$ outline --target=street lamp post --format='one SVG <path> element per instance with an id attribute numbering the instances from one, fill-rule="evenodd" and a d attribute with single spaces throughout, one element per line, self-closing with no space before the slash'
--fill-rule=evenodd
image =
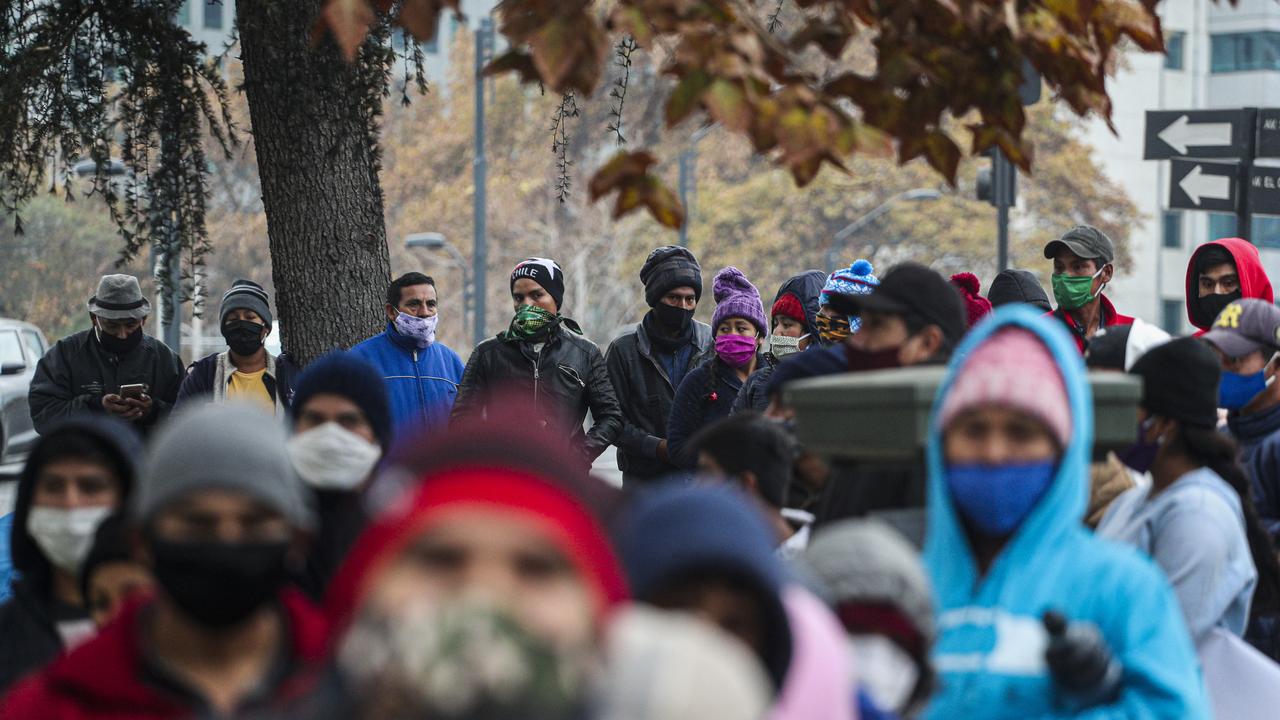
<path id="1" fill-rule="evenodd" d="M 698 129 L 692 134 L 689 146 L 678 156 L 678 192 L 680 201 L 685 211 L 685 218 L 679 229 L 679 246 L 688 247 L 688 228 L 692 221 L 694 212 L 692 206 L 696 199 L 696 170 L 697 146 L 704 137 L 720 125 L 713 124 Z"/>
<path id="2" fill-rule="evenodd" d="M 456 247 L 449 243 L 443 234 L 438 232 L 420 232 L 406 236 L 404 245 L 408 249 L 443 250 L 449 254 L 453 263 L 461 273 L 463 285 L 463 319 L 465 324 L 468 309 L 473 310 L 474 301 L 472 284 L 468 271 L 466 258 Z M 477 337 L 476 344 L 483 340 L 483 337 Z"/>
<path id="3" fill-rule="evenodd" d="M 891 210 L 893 205 L 900 201 L 927 201 L 941 199 L 941 193 L 935 189 L 927 188 L 917 188 L 898 193 L 848 225 L 834 235 L 826 254 L 826 264 L 828 273 L 834 271 L 838 264 L 837 257 L 840 250 L 848 239 L 860 232 L 876 220 Z"/>

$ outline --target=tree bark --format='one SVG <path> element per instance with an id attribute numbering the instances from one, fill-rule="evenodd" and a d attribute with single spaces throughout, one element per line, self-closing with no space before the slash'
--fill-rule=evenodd
<path id="1" fill-rule="evenodd" d="M 312 46 L 311 34 L 323 0 L 238 0 L 236 7 L 247 99 L 259 170 L 283 346 L 294 360 L 304 364 L 336 346 L 348 347 L 372 335 L 381 327 L 383 299 L 390 272 L 377 149 L 367 109 L 368 71 L 343 60 L 329 37 Z"/>

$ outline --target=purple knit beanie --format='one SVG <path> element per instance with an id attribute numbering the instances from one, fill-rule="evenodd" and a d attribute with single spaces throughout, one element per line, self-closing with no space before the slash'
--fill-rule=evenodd
<path id="1" fill-rule="evenodd" d="M 713 282 L 713 295 L 717 304 L 714 312 L 711 326 L 714 331 L 724 319 L 735 317 L 741 317 L 753 323 L 761 336 L 767 332 L 768 325 L 758 290 L 741 271 L 731 265 L 718 272 Z"/>

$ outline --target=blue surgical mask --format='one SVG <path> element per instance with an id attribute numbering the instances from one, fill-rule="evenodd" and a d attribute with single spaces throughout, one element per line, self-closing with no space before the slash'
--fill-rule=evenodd
<path id="1" fill-rule="evenodd" d="M 1251 374 L 1244 375 L 1227 371 L 1222 371 L 1219 389 L 1219 406 L 1233 411 L 1239 410 L 1249 403 L 1252 399 L 1265 390 L 1268 384 L 1263 371 Z"/>
<path id="2" fill-rule="evenodd" d="M 1056 470 L 1056 463 L 1052 461 L 996 465 L 978 464 L 950 464 L 946 471 L 946 480 L 952 499 L 962 516 L 983 534 L 995 537 L 1007 537 L 1019 526 L 1052 484 Z"/>

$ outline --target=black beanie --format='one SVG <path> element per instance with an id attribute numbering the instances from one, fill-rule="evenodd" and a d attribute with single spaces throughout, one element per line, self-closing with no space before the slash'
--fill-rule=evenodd
<path id="1" fill-rule="evenodd" d="M 1035 274 L 1027 270 L 1007 269 L 998 274 L 989 285 L 987 298 L 995 308 L 1012 303 L 1025 303 L 1041 309 L 1046 313 L 1052 310 L 1048 296 Z"/>
<path id="2" fill-rule="evenodd" d="M 1160 345 L 1148 351 L 1132 366 L 1131 373 L 1141 377 L 1143 386 L 1141 405 L 1151 413 L 1174 419 L 1187 426 L 1211 429 L 1217 425 L 1218 391 L 1221 373 L 1217 357 L 1203 341 L 1193 338 L 1180 338 Z"/>
<path id="3" fill-rule="evenodd" d="M 644 285 L 646 302 L 651 307 L 655 307 L 670 290 L 680 287 L 692 287 L 696 296 L 700 301 L 703 285 L 701 268 L 695 256 L 687 248 L 676 246 L 662 246 L 651 252 L 640 270 L 640 279 Z"/>
<path id="4" fill-rule="evenodd" d="M 273 323 L 273 318 L 269 308 L 268 296 L 263 287 L 252 281 L 245 279 L 237 279 L 223 296 L 219 312 L 219 322 L 223 322 L 230 311 L 237 309 L 246 309 L 254 311 L 263 321 L 266 327 L 270 328 Z"/>
<path id="5" fill-rule="evenodd" d="M 382 372 L 365 359 L 352 353 L 335 350 L 312 362 L 295 381 L 292 409 L 295 414 L 301 412 L 312 397 L 321 394 L 333 394 L 349 399 L 360 408 L 381 446 L 386 450 L 390 445 L 392 438 L 392 422 L 387 388 Z"/>
<path id="6" fill-rule="evenodd" d="M 523 278 L 531 279 L 539 285 L 550 294 L 556 305 L 558 311 L 562 309 L 562 303 L 564 292 L 564 274 L 562 269 L 554 260 L 534 257 L 521 261 L 513 270 L 510 277 L 510 286 L 512 290 L 517 280 Z"/>

